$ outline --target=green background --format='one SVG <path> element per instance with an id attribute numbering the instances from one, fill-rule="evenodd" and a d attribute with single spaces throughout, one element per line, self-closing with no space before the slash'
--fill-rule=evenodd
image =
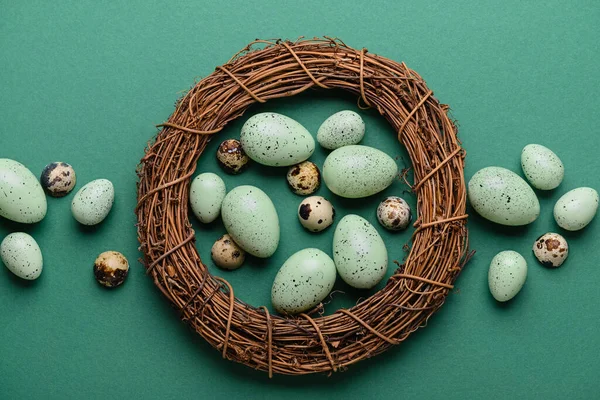
<path id="1" fill-rule="evenodd" d="M 337 2 L 175 2 L 167 1 L 87 2 L 0 1 L 0 9 L 0 156 L 21 161 L 37 175 L 48 162 L 62 160 L 75 166 L 80 186 L 95 178 L 109 178 L 116 187 L 116 203 L 107 220 L 96 228 L 82 229 L 70 215 L 70 198 L 49 200 L 49 215 L 40 223 L 29 227 L 0 220 L 0 238 L 13 231 L 27 231 L 37 239 L 45 258 L 44 272 L 36 282 L 20 282 L 4 266 L 0 270 L 0 399 L 35 398 L 307 398 L 596 398 L 600 392 L 599 239 L 600 222 L 596 220 L 582 232 L 564 233 L 572 249 L 565 266 L 551 271 L 538 265 L 529 251 L 536 236 L 559 229 L 552 219 L 552 204 L 566 191 L 583 185 L 600 189 L 597 93 L 600 88 L 598 47 L 600 8 L 596 1 L 519 1 Z M 536 222 L 524 228 L 502 228 L 474 216 L 469 220 L 471 245 L 477 252 L 441 311 L 403 345 L 333 376 L 275 377 L 226 361 L 180 321 L 139 264 L 135 227 L 136 165 L 147 142 L 173 110 L 173 103 L 194 83 L 255 38 L 294 38 L 301 36 L 336 35 L 349 44 L 403 62 L 420 73 L 441 101 L 451 105 L 467 153 L 466 178 L 487 165 L 503 166 L 520 173 L 519 152 L 528 143 L 541 143 L 553 149 L 565 162 L 566 176 L 562 186 L 549 193 L 539 193 L 542 213 Z M 283 228 L 281 246 L 272 260 L 263 263 L 253 260 L 233 274 L 212 270 L 232 282 L 239 297 L 253 305 L 269 304 L 270 285 L 279 265 L 294 251 L 311 245 L 330 251 L 331 229 L 317 236 L 304 233 L 294 218 L 299 198 L 287 192 L 283 169 L 264 169 L 254 164 L 246 174 L 225 179 L 229 189 L 240 184 L 258 184 L 276 201 Z M 265 110 L 282 112 L 301 121 L 313 134 L 327 115 L 345 108 L 355 109 L 356 99 L 338 93 L 316 92 L 254 108 L 216 138 L 199 164 L 199 170 L 219 172 L 212 156 L 219 141 L 239 135 L 241 124 L 252 113 Z M 529 262 L 529 276 L 521 293 L 507 305 L 496 304 L 487 290 L 487 269 L 492 256 L 505 248 L 520 251 Z M 133 266 L 125 286 L 111 292 L 95 283 L 91 266 L 96 255 L 108 249 L 122 251 Z M 365 143 L 387 150 L 404 168 L 407 155 L 394 141 L 394 133 L 375 112 L 361 112 L 367 124 Z M 373 221 L 378 195 L 361 204 L 331 197 L 340 215 L 355 211 Z M 217 222 L 207 227 L 195 225 L 200 253 L 205 254 L 224 228 Z M 368 293 L 351 291 L 338 281 L 339 292 L 326 310 L 349 305 Z M 382 232 L 392 259 L 403 258 L 401 247 L 410 237 L 410 231 L 394 235 Z M 405 185 L 397 181 L 385 194 L 400 194 L 415 204 Z M 326 153 L 318 149 L 313 159 L 320 165 Z"/>

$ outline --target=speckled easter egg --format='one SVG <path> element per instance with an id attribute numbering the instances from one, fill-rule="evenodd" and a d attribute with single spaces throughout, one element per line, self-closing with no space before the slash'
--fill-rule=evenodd
<path id="1" fill-rule="evenodd" d="M 242 248 L 237 245 L 230 235 L 226 234 L 218 239 L 213 245 L 211 249 L 211 257 L 216 265 L 221 268 L 228 270 L 234 270 L 240 268 L 245 261 L 246 253 Z"/>
<path id="2" fill-rule="evenodd" d="M 351 198 L 360 198 L 369 196 L 379 192 L 391 185 L 398 171 L 395 161 L 385 153 L 375 148 L 359 145 L 352 145 L 342 147 L 330 153 L 326 159 L 323 168 L 323 179 L 328 188 L 334 193 L 342 197 Z"/>
<path id="3" fill-rule="evenodd" d="M 309 310 L 325 299 L 333 287 L 336 279 L 336 268 L 332 259 L 320 249 L 309 248 L 297 252 L 287 259 L 278 272 L 273 283 L 271 294 L 272 304 L 277 311 L 281 313 L 293 314 Z"/>
<path id="4" fill-rule="evenodd" d="M 72 201 L 71 210 L 74 217 L 78 222 L 84 225 L 95 225 L 103 221 L 109 213 L 112 207 L 114 199 L 114 189 L 113 185 L 109 180 L 103 179 L 97 179 L 86 184 L 76 193 Z"/>
<path id="5" fill-rule="evenodd" d="M 277 212 L 270 198 L 260 189 L 253 186 L 246 185 L 236 187 L 228 193 L 223 201 L 221 212 L 224 225 L 228 233 L 239 246 L 247 252 L 257 257 L 264 258 L 270 257 L 277 249 L 280 237 L 280 227 Z"/>
<path id="6" fill-rule="evenodd" d="M 556 154 L 546 147 L 538 144 L 529 144 L 523 148 L 521 156 L 521 163 L 524 174 L 533 187 L 542 190 L 550 190 L 559 186 L 563 179 L 564 175 L 564 167 L 562 162 Z"/>
<path id="7" fill-rule="evenodd" d="M 93 271 L 96 281 L 101 285 L 108 288 L 113 288 L 122 285 L 128 276 L 129 266 L 128 261 L 122 253 L 115 251 L 107 251 L 100 254 L 94 262 Z"/>
<path id="8" fill-rule="evenodd" d="M 223 141 L 218 148 L 216 157 L 219 165 L 225 172 L 234 175 L 243 172 L 249 165 L 249 158 L 242 148 L 240 141 L 233 139 L 228 139 Z"/>
<path id="9" fill-rule="evenodd" d="M 33 280 L 38 278 L 42 272 L 43 264 L 43 259 L 41 251 L 35 239 L 26 233 L 18 232 L 7 235 L 0 245 L 0 257 L 5 266 L 14 274 L 20 278 L 28 280 Z"/>
<path id="10" fill-rule="evenodd" d="M 40 221 L 45 217 L 47 210 L 47 203 L 45 194 L 37 178 L 22 164 L 16 161 L 8 159 L 0 159 L 0 216 L 19 223 L 36 223 Z"/>
<path id="11" fill-rule="evenodd" d="M 245 152 L 251 159 L 261 164 L 269 166 L 290 166 L 301 162 L 307 159 L 313 154 L 315 147 L 315 141 L 309 132 L 298 122 L 286 116 L 276 113 L 268 112 L 254 115 L 246 121 L 241 130 L 240 141 Z"/>
<path id="12" fill-rule="evenodd" d="M 569 247 L 565 238 L 559 234 L 550 232 L 539 237 L 535 242 L 532 249 L 535 256 L 542 265 L 552 268 L 556 268 L 562 265 L 568 256 L 569 252 Z"/>
<path id="13" fill-rule="evenodd" d="M 361 289 L 369 289 L 378 284 L 386 274 L 388 263 L 388 254 L 383 240 L 375 228 L 365 219 L 357 215 L 349 214 L 340 221 L 335 229 L 333 241 L 333 251 L 334 261 L 338 272 L 344 281 L 351 286 Z"/>
<path id="14" fill-rule="evenodd" d="M 72 191 L 76 184 L 76 176 L 75 171 L 70 164 L 63 162 L 52 162 L 43 169 L 40 179 L 41 184 L 44 189 L 50 196 L 57 197 L 63 197 Z"/>
<path id="15" fill-rule="evenodd" d="M 217 175 L 213 173 L 202 173 L 193 180 L 190 187 L 190 193 L 189 197 L 191 208 L 195 216 L 203 223 L 210 223 L 217 219 L 220 214 L 221 206 L 223 200 L 226 194 L 226 187 L 224 181 Z"/>
<path id="16" fill-rule="evenodd" d="M 509 300 L 516 296 L 523 286 L 526 280 L 527 274 L 527 264 L 525 259 L 517 252 L 510 250 L 499 252 L 492 260 L 489 268 L 488 279 L 489 289 L 494 298 L 501 303 Z"/>
<path id="17" fill-rule="evenodd" d="M 312 196 L 303 200 L 298 207 L 298 217 L 300 222 L 303 227 L 312 232 L 319 232 L 327 228 L 333 223 L 335 216 L 335 210 L 332 204 L 327 200 L 321 196 Z"/>
<path id="18" fill-rule="evenodd" d="M 468 197 L 473 208 L 483 217 L 493 222 L 504 225 L 515 226 L 526 225 L 536 220 L 540 212 L 539 202 L 533 190 L 523 179 L 513 172 L 507 169 L 499 167 L 487 167 L 478 171 L 470 180 L 468 186 Z"/>
<path id="19" fill-rule="evenodd" d="M 377 217 L 380 224 L 388 230 L 397 231 L 406 229 L 412 220 L 412 213 L 409 204 L 402 198 L 395 196 L 389 196 L 380 203 L 377 209 Z"/>
<path id="20" fill-rule="evenodd" d="M 556 203 L 554 209 L 554 217 L 558 225 L 562 228 L 569 231 L 576 231 L 584 228 L 592 221 L 598 209 L 599 197 L 598 193 L 595 189 L 587 187 L 581 187 L 572 190 L 563 195 Z"/>
<path id="21" fill-rule="evenodd" d="M 321 175 L 317 165 L 309 161 L 305 161 L 289 168 L 287 174 L 287 181 L 290 188 L 296 195 L 309 195 L 315 192 L 319 189 L 321 182 Z"/>
<path id="22" fill-rule="evenodd" d="M 364 136 L 365 130 L 365 124 L 360 115 L 353 111 L 346 110 L 335 113 L 324 121 L 318 130 L 317 135 L 317 140 L 322 147 L 333 150 L 345 146 L 358 144 Z"/>

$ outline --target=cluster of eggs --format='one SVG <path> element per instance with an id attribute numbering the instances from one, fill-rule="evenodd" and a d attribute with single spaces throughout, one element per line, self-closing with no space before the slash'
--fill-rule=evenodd
<path id="1" fill-rule="evenodd" d="M 532 188 L 545 191 L 557 188 L 562 182 L 564 175 L 564 165 L 558 156 L 544 145 L 531 144 L 524 147 L 521 153 L 521 164 L 523 172 L 529 184 L 516 173 L 501 167 L 487 167 L 480 170 L 470 179 L 468 186 L 468 194 L 471 205 L 481 216 L 495 223 L 511 226 L 519 226 L 529 224 L 536 220 L 540 214 L 540 205 L 536 194 Z M 527 262 L 519 253 L 512 251 L 504 251 L 497 254 L 491 262 L 488 275 L 488 280 L 490 291 L 495 299 L 502 302 L 512 299 L 522 288 L 527 276 Z M 580 187 L 567 192 L 555 203 L 553 214 L 558 227 L 568 231 L 575 231 L 585 228 L 592 220 L 597 212 L 599 199 L 598 192 L 590 187 Z M 532 248 L 534 255 L 541 264 L 547 267 L 556 268 L 562 265 L 569 253 L 569 247 L 565 238 L 558 233 L 550 232 L 537 238 Z"/>
<path id="2" fill-rule="evenodd" d="M 286 116 L 271 112 L 254 115 L 245 122 L 240 133 L 240 140 L 228 139 L 222 142 L 217 149 L 217 162 L 227 174 L 238 174 L 248 167 L 250 160 L 266 166 L 287 167 L 287 183 L 293 193 L 303 197 L 297 209 L 298 222 L 309 232 L 316 233 L 324 230 L 333 224 L 336 217 L 335 208 L 329 200 L 315 194 L 323 181 L 331 192 L 344 198 L 362 198 L 378 193 L 391 185 L 398 171 L 395 161 L 385 153 L 371 147 L 359 145 L 365 133 L 365 123 L 359 115 L 352 111 L 341 111 L 329 117 L 319 128 L 316 137 L 320 146 L 332 151 L 325 160 L 322 170 L 309 159 L 315 150 L 315 141 L 308 130 L 298 122 Z M 372 288 L 382 280 L 387 270 L 388 256 L 384 242 L 374 226 L 360 216 L 351 214 L 343 217 L 337 224 L 332 243 L 333 257 L 316 248 L 303 249 L 290 256 L 282 265 L 274 280 L 271 293 L 272 303 L 277 311 L 290 314 L 309 310 L 321 302 L 330 292 L 338 275 L 351 286 L 364 289 Z M 211 223 L 220 216 L 227 232 L 212 245 L 211 256 L 216 265 L 227 270 L 237 269 L 245 262 L 246 254 L 265 259 L 275 253 L 280 241 L 279 219 L 273 202 L 260 188 L 248 185 L 237 186 L 228 192 L 223 179 L 213 173 L 205 172 L 194 178 L 190 187 L 190 205 L 193 213 L 201 223 Z M 384 229 L 401 230 L 407 227 L 412 218 L 409 204 L 399 197 L 387 197 L 377 208 L 377 217 Z"/>
<path id="3" fill-rule="evenodd" d="M 77 182 L 76 173 L 72 166 L 64 162 L 52 162 L 43 169 L 39 181 L 31 171 L 19 162 L 8 159 L 0 159 L 0 191 L 5 195 L 0 197 L 0 216 L 19 223 L 30 224 L 40 222 L 47 214 L 47 202 L 45 193 L 53 197 L 65 197 L 73 190 Z M 28 280 L 33 280 L 39 277 L 43 268 L 43 257 L 40 247 L 32 236 L 23 232 L 14 232 L 5 237 L 0 245 L 0 257 L 6 267 L 18 277 Z M 114 200 L 114 188 L 111 182 L 105 179 L 97 179 L 86 184 L 75 194 L 71 203 L 72 216 L 82 225 L 96 225 L 103 221 L 111 210 Z M 107 252 L 100 255 L 94 265 L 94 275 L 99 283 L 107 287 L 119 286 L 127 277 L 128 263 L 124 256 L 116 252 Z"/>

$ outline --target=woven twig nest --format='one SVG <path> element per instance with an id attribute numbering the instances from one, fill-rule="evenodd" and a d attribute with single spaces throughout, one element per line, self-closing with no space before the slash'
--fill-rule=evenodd
<path id="1" fill-rule="evenodd" d="M 339 40 L 325 39 L 291 41 L 255 41 L 194 86 L 176 105 L 176 109 L 147 149 L 139 167 L 138 202 L 138 234 L 147 272 L 161 291 L 181 313 L 181 318 L 227 358 L 267 372 L 293 375 L 342 370 L 349 365 L 378 354 L 403 341 L 413 332 L 427 323 L 428 318 L 440 308 L 467 260 L 466 191 L 463 172 L 464 154 L 456 135 L 456 127 L 448 115 L 448 106 L 439 103 L 420 76 L 401 63 L 349 47 Z M 416 182 L 412 187 L 418 198 L 418 213 L 410 252 L 383 289 L 349 309 L 341 309 L 328 316 L 318 316 L 308 313 L 293 317 L 271 316 L 265 306 L 256 308 L 236 299 L 233 288 L 226 280 L 211 275 L 194 246 L 195 234 L 188 219 L 188 195 L 190 179 L 209 140 L 230 121 L 241 116 L 252 103 L 295 95 L 311 88 L 342 89 L 356 94 L 363 106 L 376 108 L 392 126 L 411 157 Z"/>

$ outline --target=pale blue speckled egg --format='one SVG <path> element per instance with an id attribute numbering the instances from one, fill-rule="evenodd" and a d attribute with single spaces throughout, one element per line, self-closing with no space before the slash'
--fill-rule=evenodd
<path id="1" fill-rule="evenodd" d="M 562 228 L 569 231 L 576 231 L 584 228 L 590 223 L 596 214 L 598 209 L 599 199 L 598 193 L 595 189 L 587 187 L 581 187 L 572 190 L 563 195 L 556 203 L 554 209 L 554 217 L 558 225 Z"/>
<path id="2" fill-rule="evenodd" d="M 525 259 L 517 252 L 510 250 L 499 252 L 493 259 L 490 264 L 488 275 L 488 283 L 490 292 L 497 301 L 502 302 L 508 301 L 517 295 L 522 288 L 526 280 L 527 274 L 527 264 Z"/>
<path id="3" fill-rule="evenodd" d="M 524 174 L 533 187 L 542 190 L 550 190 L 559 186 L 564 177 L 564 167 L 562 162 L 556 154 L 546 147 L 538 144 L 529 144 L 523 148 L 521 155 L 521 163 Z"/>
<path id="4" fill-rule="evenodd" d="M 335 113 L 324 121 L 318 130 L 317 135 L 317 140 L 322 147 L 333 150 L 348 145 L 356 145 L 363 139 L 365 132 L 365 124 L 360 115 L 353 111 L 346 110 Z"/>
<path id="5" fill-rule="evenodd" d="M 336 268 L 332 259 L 320 249 L 308 248 L 297 252 L 286 260 L 275 277 L 271 293 L 272 304 L 277 311 L 281 313 L 293 314 L 309 310 L 326 298 L 335 284 L 336 276 Z"/>
<path id="6" fill-rule="evenodd" d="M 20 232 L 7 235 L 0 245 L 0 257 L 7 268 L 14 274 L 20 278 L 28 280 L 33 280 L 38 278 L 42 272 L 43 264 L 43 259 L 41 251 L 35 239 L 26 233 Z"/>
<path id="7" fill-rule="evenodd" d="M 72 201 L 71 208 L 74 218 L 80 223 L 84 225 L 94 225 L 98 224 L 104 220 L 110 212 L 114 201 L 114 188 L 112 183 L 106 179 L 97 179 L 86 184 L 76 193 Z"/>
<path id="8" fill-rule="evenodd" d="M 22 164 L 16 161 L 8 159 L 0 159 L 0 216 L 19 223 L 36 223 L 40 221 L 45 217 L 47 210 L 47 203 L 45 194 L 39 182 L 32 172 Z"/>
<path id="9" fill-rule="evenodd" d="M 539 202 L 533 190 L 522 178 L 510 170 L 499 167 L 487 167 L 478 171 L 471 179 L 468 185 L 468 197 L 473 208 L 483 217 L 493 222 L 504 225 L 515 226 L 526 225 L 536 220 L 540 212 Z"/>
<path id="10" fill-rule="evenodd" d="M 225 196 L 221 209 L 222 219 L 227 232 L 239 246 L 247 252 L 257 257 L 264 258 L 270 257 L 277 249 L 280 237 L 280 227 L 277 212 L 270 198 L 259 188 L 248 185 L 236 187 Z"/>
<path id="11" fill-rule="evenodd" d="M 335 229 L 333 241 L 333 257 L 338 272 L 344 281 L 351 286 L 361 289 L 368 289 L 373 287 L 381 281 L 387 272 L 388 260 L 388 254 L 383 240 L 374 226 L 365 219 L 357 215 L 349 214 L 340 221 Z"/>
<path id="12" fill-rule="evenodd" d="M 220 214 L 221 205 L 226 194 L 226 187 L 224 181 L 217 175 L 213 173 L 202 173 L 193 180 L 190 187 L 190 193 L 189 197 L 191 208 L 195 216 L 203 223 L 210 223 L 217 219 Z"/>
<path id="13" fill-rule="evenodd" d="M 326 159 L 323 168 L 323 179 L 328 188 L 334 193 L 342 197 L 351 198 L 363 198 L 377 193 L 385 189 L 393 183 L 398 171 L 396 163 L 389 155 L 375 148 L 359 145 L 351 145 L 342 147 L 330 153 Z"/>
<path id="14" fill-rule="evenodd" d="M 309 131 L 296 121 L 286 116 L 276 113 L 268 112 L 257 114 L 248 119 L 241 129 L 240 140 L 243 149 L 250 158 L 261 164 L 269 166 L 290 166 L 306 160 L 313 154 L 315 147 L 315 142 Z"/>

